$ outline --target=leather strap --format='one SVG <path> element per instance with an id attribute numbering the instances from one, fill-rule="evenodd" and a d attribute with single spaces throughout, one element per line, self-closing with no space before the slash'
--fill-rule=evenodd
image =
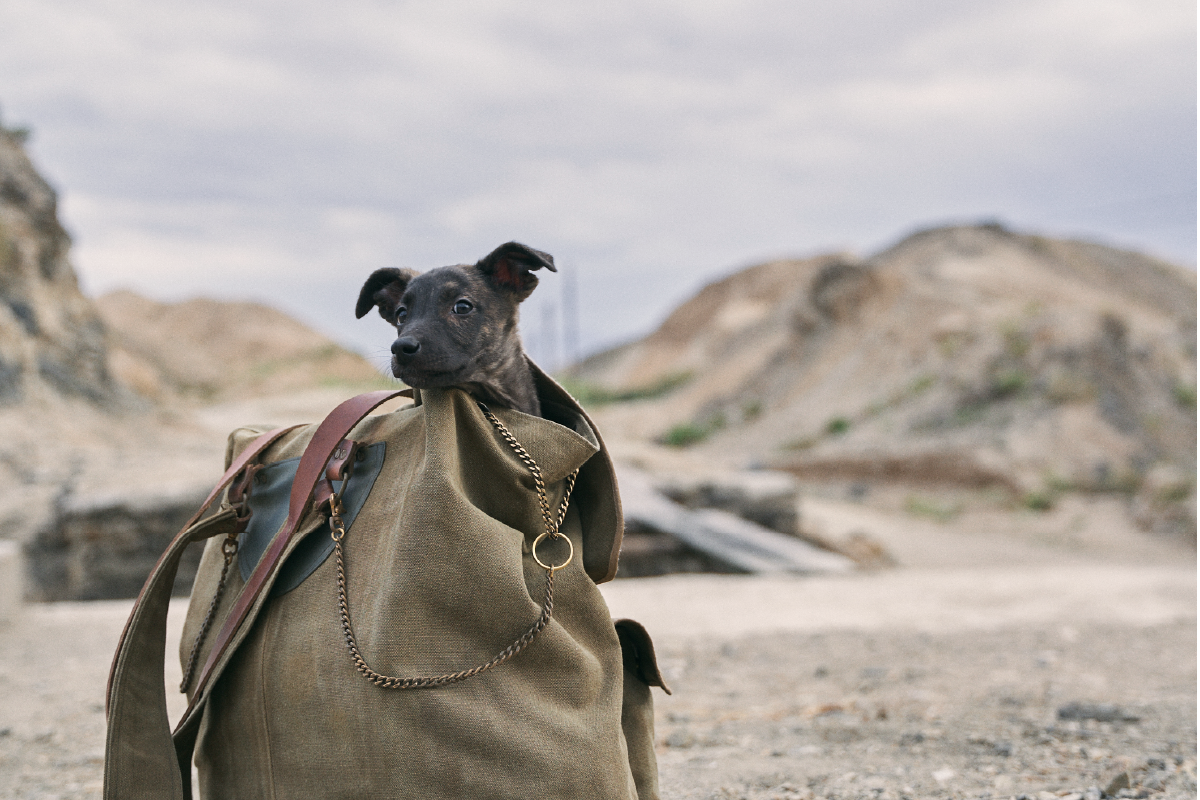
<path id="1" fill-rule="evenodd" d="M 335 450 L 326 467 L 324 474 L 316 483 L 312 497 L 315 507 L 319 508 L 325 505 L 331 498 L 334 491 L 332 483 L 344 480 L 360 450 L 359 443 L 349 439 L 343 439 Z M 343 484 L 343 494 L 346 488 Z"/>
<path id="2" fill-rule="evenodd" d="M 302 456 L 291 491 L 288 518 L 260 560 L 236 599 L 218 634 L 197 682 L 192 701 L 180 724 L 181 729 L 200 704 L 215 669 L 254 606 L 310 506 L 314 488 L 324 476 L 330 458 L 355 425 L 381 404 L 397 397 L 413 397 L 412 390 L 382 390 L 360 395 L 343 402 L 328 415 L 318 428 Z"/>
<path id="3" fill-rule="evenodd" d="M 109 705 L 118 658 L 126 641 L 134 614 L 145 598 L 153 576 L 159 571 L 172 548 L 202 516 L 225 488 L 254 460 L 268 447 L 289 431 L 301 427 L 297 425 L 271 430 L 259 436 L 233 460 L 229 467 L 194 514 L 183 526 L 172 542 L 159 558 L 139 593 L 118 642 L 106 687 L 106 711 Z"/>

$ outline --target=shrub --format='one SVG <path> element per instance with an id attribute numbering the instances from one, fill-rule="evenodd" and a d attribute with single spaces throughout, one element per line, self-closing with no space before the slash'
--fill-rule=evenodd
<path id="1" fill-rule="evenodd" d="M 692 371 L 683 371 L 668 374 L 659 380 L 647 385 L 624 390 L 611 390 L 596 384 L 564 376 L 557 378 L 565 389 L 581 404 L 587 406 L 599 406 L 614 403 L 657 399 L 670 393 L 688 383 L 693 377 Z"/>
<path id="2" fill-rule="evenodd" d="M 691 422 L 687 422 L 672 427 L 661 439 L 663 444 L 674 447 L 686 447 L 704 441 L 713 431 L 707 426 L 702 426 Z"/>
<path id="3" fill-rule="evenodd" d="M 832 435 L 841 435 L 847 432 L 850 428 L 852 424 L 850 420 L 844 417 L 835 417 L 828 421 L 825 428 L 827 434 Z"/>
<path id="4" fill-rule="evenodd" d="M 1053 492 L 1047 490 L 1043 491 L 1034 491 L 1026 494 L 1023 500 L 1023 505 L 1030 510 L 1039 511 L 1048 511 L 1054 508 L 1055 502 L 1055 498 Z"/>

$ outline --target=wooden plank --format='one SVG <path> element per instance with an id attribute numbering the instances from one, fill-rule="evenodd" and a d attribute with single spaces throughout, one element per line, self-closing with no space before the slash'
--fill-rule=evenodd
<path id="1" fill-rule="evenodd" d="M 672 501 L 655 490 L 648 475 L 634 468 L 618 467 L 618 476 L 623 508 L 626 521 L 667 534 L 739 571 L 755 574 L 784 573 L 845 573 L 854 570 L 854 563 L 846 557 L 820 549 L 799 539 L 776 532 L 726 512 L 712 509 L 692 510 Z"/>

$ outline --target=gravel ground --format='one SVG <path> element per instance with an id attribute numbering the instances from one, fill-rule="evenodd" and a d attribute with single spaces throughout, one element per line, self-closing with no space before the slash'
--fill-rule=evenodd
<path id="1" fill-rule="evenodd" d="M 873 576 L 797 579 L 690 576 L 622 581 L 607 585 L 606 594 L 615 614 L 641 615 L 657 638 L 661 664 L 675 695 L 656 694 L 661 780 L 665 799 L 700 798 L 1098 797 L 1104 788 L 1118 796 L 1196 797 L 1196 660 L 1195 571 L 1187 564 L 1175 567 L 1042 569 L 1020 578 L 1011 569 L 928 572 L 900 570 Z M 94 798 L 100 795 L 104 733 L 103 695 L 108 663 L 130 605 L 127 601 L 27 605 L 15 620 L 0 627 L 0 798 Z M 173 606 L 169 631 L 177 637 L 184 604 Z M 964 603 L 964 585 L 977 587 L 978 609 Z M 178 665 L 169 663 L 167 683 L 178 681 Z M 173 717 L 181 712 L 180 695 L 171 693 Z"/>
<path id="2" fill-rule="evenodd" d="M 1186 798 L 1196 797 L 1196 629 L 1191 621 L 1150 627 L 1058 624 L 943 634 L 877 631 L 763 635 L 722 641 L 675 643 L 659 649 L 675 695 L 658 700 L 661 777 L 665 798 L 921 798 L 1042 796 L 1099 797 L 1105 788 L 1119 796 Z M 1126 775 L 1130 789 L 1122 793 L 1113 782 Z"/>

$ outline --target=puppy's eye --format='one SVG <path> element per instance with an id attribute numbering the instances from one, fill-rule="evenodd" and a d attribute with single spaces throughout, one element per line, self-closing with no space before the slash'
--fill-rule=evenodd
<path id="1" fill-rule="evenodd" d="M 406 320 L 408 312 L 406 307 L 401 306 L 396 309 L 395 316 L 396 324 L 402 323 Z"/>
<path id="2" fill-rule="evenodd" d="M 469 301 L 465 299 L 459 299 L 454 305 L 452 311 L 457 315 L 465 315 L 470 313 L 474 308 L 473 304 Z"/>

